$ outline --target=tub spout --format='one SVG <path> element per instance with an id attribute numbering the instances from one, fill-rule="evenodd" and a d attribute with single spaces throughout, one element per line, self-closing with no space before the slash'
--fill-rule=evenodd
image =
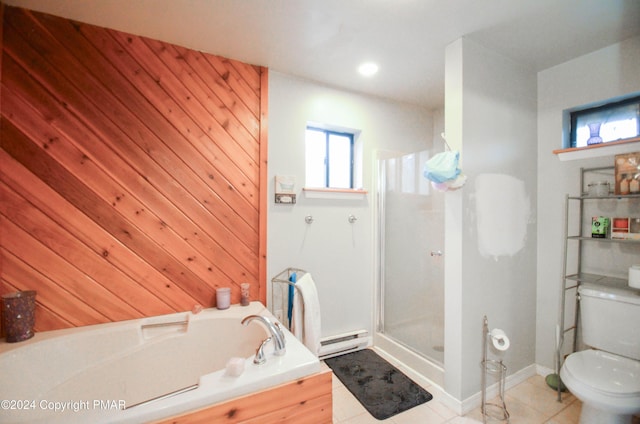
<path id="1" fill-rule="evenodd" d="M 280 326 L 277 322 L 273 322 L 267 317 L 259 315 L 249 315 L 242 320 L 242 325 L 248 325 L 252 320 L 257 320 L 261 322 L 266 326 L 270 333 L 275 346 L 274 354 L 280 356 L 284 355 L 286 351 L 285 344 L 285 336 Z"/>

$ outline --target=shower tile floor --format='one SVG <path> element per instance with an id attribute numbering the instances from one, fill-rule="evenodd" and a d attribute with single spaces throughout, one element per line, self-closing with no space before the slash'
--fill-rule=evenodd
<path id="1" fill-rule="evenodd" d="M 440 401 L 441 395 L 438 389 L 424 384 L 422 380 L 401 364 L 390 360 L 390 362 L 435 396 L 433 400 L 387 419 L 383 421 L 379 421 L 369 414 L 364 408 L 340 381 L 334 375 L 333 380 L 333 424 L 374 424 L 383 422 L 387 424 L 473 424 L 482 423 L 482 415 L 479 407 L 464 416 L 459 416 Z M 578 424 L 582 403 L 570 394 L 566 394 L 562 403 L 556 401 L 557 394 L 547 386 L 543 376 L 536 375 L 506 391 L 505 401 L 510 417 L 510 424 Z M 636 417 L 632 424 L 640 424 L 640 417 Z M 488 423 L 499 422 L 487 420 Z"/>

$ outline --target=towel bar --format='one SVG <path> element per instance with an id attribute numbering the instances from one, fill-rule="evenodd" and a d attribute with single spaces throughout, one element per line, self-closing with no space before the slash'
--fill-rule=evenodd
<path id="1" fill-rule="evenodd" d="M 278 274 L 274 277 L 273 277 L 271 281 L 274 282 L 279 282 L 288 284 L 292 284 L 291 283 L 290 279 L 293 273 L 308 273 L 305 270 L 297 268 L 289 267 Z"/>
<path id="2" fill-rule="evenodd" d="M 308 271 L 299 268 L 289 267 L 282 271 L 272 278 L 270 310 L 282 324 L 283 324 L 289 329 L 291 329 L 291 323 L 287 313 L 288 305 L 287 306 L 289 291 L 289 287 L 293 287 L 297 290 L 299 290 L 291 279 L 292 276 L 295 272 L 297 281 Z M 274 283 L 286 284 L 283 286 L 279 286 Z"/>

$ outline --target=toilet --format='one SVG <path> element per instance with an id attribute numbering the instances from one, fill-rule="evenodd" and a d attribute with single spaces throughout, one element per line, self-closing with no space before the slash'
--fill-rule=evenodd
<path id="1" fill-rule="evenodd" d="M 561 380 L 573 395 L 582 401 L 581 424 L 601 423 L 616 424 L 630 424 L 634 414 L 640 413 L 640 291 L 623 286 L 607 287 L 585 284 L 579 286 L 581 331 L 583 343 L 589 348 L 573 353 L 567 357 L 560 371 Z"/>

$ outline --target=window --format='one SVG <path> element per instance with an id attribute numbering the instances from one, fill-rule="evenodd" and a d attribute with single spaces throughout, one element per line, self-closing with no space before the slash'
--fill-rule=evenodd
<path id="1" fill-rule="evenodd" d="M 579 147 L 637 137 L 640 135 L 640 96 L 587 109 L 571 112 L 571 147 Z"/>
<path id="2" fill-rule="evenodd" d="M 354 133 L 338 131 L 312 126 L 307 126 L 305 140 L 306 148 L 306 178 L 305 183 L 306 187 L 321 188 L 354 189 Z"/>

